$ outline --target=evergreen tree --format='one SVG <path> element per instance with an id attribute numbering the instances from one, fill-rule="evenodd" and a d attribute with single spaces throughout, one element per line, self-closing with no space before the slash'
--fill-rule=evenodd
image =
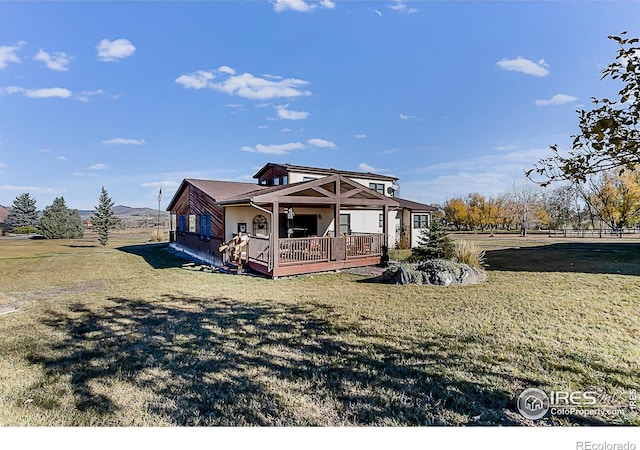
<path id="1" fill-rule="evenodd" d="M 117 225 L 118 221 L 114 214 L 113 209 L 114 203 L 103 186 L 100 193 L 99 202 L 92 217 L 92 222 L 98 234 L 99 243 L 104 246 L 107 244 L 109 230 L 113 229 Z"/>
<path id="2" fill-rule="evenodd" d="M 84 233 L 84 227 L 80 216 L 77 210 L 71 210 L 67 207 L 63 196 L 55 199 L 51 206 L 46 207 L 39 222 L 38 230 L 43 237 L 49 239 L 54 239 L 77 238 L 83 237 Z"/>
<path id="3" fill-rule="evenodd" d="M 11 229 L 22 227 L 36 227 L 38 220 L 38 213 L 36 207 L 36 200 L 31 197 L 29 193 L 25 193 L 16 197 L 13 203 L 8 219 Z"/>
<path id="4" fill-rule="evenodd" d="M 451 238 L 447 235 L 447 231 L 438 217 L 431 221 L 430 228 L 423 228 L 420 232 L 418 242 L 419 246 L 412 249 L 412 255 L 414 259 L 437 259 L 442 258 L 449 259 L 452 257 L 455 246 Z"/>

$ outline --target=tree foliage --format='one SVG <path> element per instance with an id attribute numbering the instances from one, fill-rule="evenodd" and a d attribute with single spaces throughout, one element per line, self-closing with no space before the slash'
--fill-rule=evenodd
<path id="1" fill-rule="evenodd" d="M 412 253 L 413 259 L 438 259 L 442 258 L 449 259 L 453 256 L 455 245 L 452 239 L 448 236 L 447 231 L 439 218 L 433 218 L 429 228 L 423 228 L 420 232 L 418 242 L 418 246 L 412 249 Z"/>
<path id="2" fill-rule="evenodd" d="M 445 220 L 449 223 L 455 226 L 457 230 L 460 230 L 463 225 L 466 225 L 467 207 L 463 199 L 459 198 L 451 198 L 445 202 L 443 206 L 444 216 Z"/>
<path id="3" fill-rule="evenodd" d="M 573 136 L 572 150 L 564 157 L 556 144 L 550 147 L 554 155 L 539 161 L 533 168 L 526 172 L 529 179 L 541 177 L 540 185 L 545 186 L 554 181 L 567 180 L 586 182 L 589 176 L 612 169 L 625 170 L 633 170 L 640 162 L 640 131 L 638 127 L 640 120 L 640 49 L 638 38 L 627 38 L 625 31 L 619 36 L 607 36 L 619 45 L 616 59 L 602 71 L 602 79 L 620 80 L 623 84 L 616 100 L 591 98 L 595 106 L 591 111 L 579 110 L 579 133 Z"/>
<path id="4" fill-rule="evenodd" d="M 115 216 L 113 209 L 114 203 L 103 186 L 102 185 L 101 192 L 99 197 L 98 206 L 95 207 L 95 211 L 92 217 L 92 223 L 98 235 L 98 240 L 101 245 L 106 246 L 108 239 L 109 231 L 117 226 L 118 220 Z"/>
<path id="5" fill-rule="evenodd" d="M 76 238 L 83 237 L 84 233 L 84 227 L 78 211 L 76 210 L 70 210 L 67 206 L 63 197 L 59 197 L 54 200 L 53 204 L 45 208 L 38 224 L 38 230 L 43 237 L 49 239 L 55 239 Z"/>
<path id="6" fill-rule="evenodd" d="M 640 218 L 640 173 L 630 172 L 619 173 L 605 172 L 600 177 L 590 180 L 585 199 L 593 209 L 594 213 L 598 217 L 612 229 L 616 229 L 636 224 Z"/>
<path id="7" fill-rule="evenodd" d="M 34 227 L 38 221 L 38 214 L 36 206 L 36 200 L 27 193 L 23 193 L 15 198 L 10 212 L 8 221 L 11 229 L 19 228 Z"/>

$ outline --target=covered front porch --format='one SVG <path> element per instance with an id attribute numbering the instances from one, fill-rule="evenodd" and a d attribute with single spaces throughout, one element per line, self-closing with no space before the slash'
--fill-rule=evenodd
<path id="1" fill-rule="evenodd" d="M 224 203 L 227 234 L 245 231 L 249 236 L 244 259 L 245 265 L 255 271 L 274 278 L 285 276 L 380 264 L 384 248 L 387 244 L 389 221 L 389 209 L 398 205 L 396 201 L 338 174 L 315 180 L 264 189 L 249 194 L 243 198 L 232 199 Z M 359 218 L 351 221 L 352 216 Z"/>
<path id="2" fill-rule="evenodd" d="M 353 234 L 348 235 L 299 238 L 283 238 L 277 240 L 277 246 L 273 246 L 271 237 L 252 236 L 247 245 L 247 266 L 253 270 L 274 277 L 342 269 L 347 268 L 379 264 L 387 237 L 383 234 Z"/>

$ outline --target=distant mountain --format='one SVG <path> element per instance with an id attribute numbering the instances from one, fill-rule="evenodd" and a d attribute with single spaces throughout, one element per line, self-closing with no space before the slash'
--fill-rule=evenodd
<path id="1" fill-rule="evenodd" d="M 158 213 L 158 209 L 146 208 L 147 207 L 140 208 L 136 208 L 123 205 L 118 205 L 113 207 L 114 214 L 118 217 L 122 218 L 131 217 L 157 217 Z M 79 210 L 80 216 L 83 217 L 91 217 L 95 211 L 91 210 Z M 168 211 L 161 210 L 161 218 L 169 215 Z"/>

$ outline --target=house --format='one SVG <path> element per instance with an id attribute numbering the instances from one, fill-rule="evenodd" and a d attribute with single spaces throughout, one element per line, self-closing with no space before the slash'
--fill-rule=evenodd
<path id="1" fill-rule="evenodd" d="M 419 230 L 429 226 L 431 213 L 437 208 L 395 197 L 398 178 L 386 175 L 283 164 L 268 163 L 254 175 L 258 183 L 187 179 L 183 180 L 167 209 L 171 214 L 171 246 L 205 262 L 216 265 L 222 264 L 224 257 L 219 248 L 238 234 L 251 236 L 243 252 L 246 263 L 252 270 L 274 277 L 379 264 L 385 246 L 394 247 L 404 240 L 409 246 L 416 245 Z"/>

